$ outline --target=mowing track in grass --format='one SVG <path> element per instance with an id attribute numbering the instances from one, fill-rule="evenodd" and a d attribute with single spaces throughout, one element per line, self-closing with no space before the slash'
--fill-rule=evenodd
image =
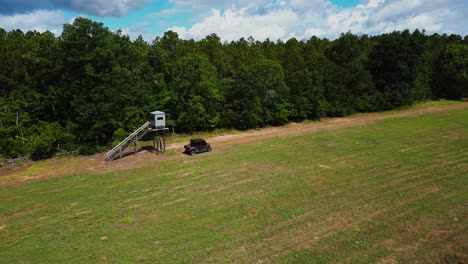
<path id="1" fill-rule="evenodd" d="M 467 262 L 467 232 L 468 110 L 461 109 L 414 117 L 388 119 L 360 127 L 259 140 L 240 145 L 229 145 L 215 152 L 186 159 L 165 159 L 149 167 L 98 174 L 79 174 L 16 185 L 0 187 L 0 263 L 71 263 L 104 262 L 191 263 L 224 262 L 257 263 L 364 262 Z"/>

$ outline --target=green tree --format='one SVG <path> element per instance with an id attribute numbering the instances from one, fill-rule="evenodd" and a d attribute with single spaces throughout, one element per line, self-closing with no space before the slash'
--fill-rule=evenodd
<path id="1" fill-rule="evenodd" d="M 120 35 L 111 33 L 103 24 L 83 18 L 78 18 L 71 24 L 65 24 L 61 37 L 60 48 L 64 67 L 60 93 L 63 102 L 70 102 L 62 105 L 62 110 L 70 120 L 78 124 L 79 129 L 77 136 L 81 143 L 89 144 L 93 142 L 97 147 L 110 141 L 113 133 L 118 126 L 117 117 L 122 108 L 119 102 L 119 96 L 124 93 L 125 87 L 121 84 L 126 83 L 130 74 L 126 68 L 117 61 L 124 56 L 121 52 L 119 43 Z"/>
<path id="2" fill-rule="evenodd" d="M 232 58 L 227 54 L 226 49 L 222 44 L 220 38 L 215 34 L 211 34 L 200 41 L 199 44 L 201 47 L 201 51 L 206 54 L 209 59 L 210 63 L 217 69 L 218 77 L 220 79 L 232 76 L 233 72 L 232 63 Z"/>
<path id="3" fill-rule="evenodd" d="M 304 56 L 302 52 L 302 42 L 298 42 L 295 38 L 291 38 L 286 42 L 285 46 L 285 50 L 283 54 L 282 63 L 283 69 L 285 73 L 287 80 L 290 75 L 305 68 L 305 63 Z"/>
<path id="4" fill-rule="evenodd" d="M 181 58 L 174 63 L 172 73 L 170 84 L 174 92 L 176 102 L 175 109 L 171 109 L 171 116 L 176 120 L 178 127 L 184 130 L 206 130 L 219 127 L 220 123 L 220 116 L 221 104 L 223 100 L 219 88 L 219 81 L 216 73 L 216 69 L 208 60 L 205 56 L 191 54 Z"/>
<path id="5" fill-rule="evenodd" d="M 415 100 L 413 91 L 414 87 L 414 83 L 421 63 L 421 59 L 424 48 L 425 38 L 424 34 L 418 31 L 411 33 L 407 30 L 403 31 L 386 34 L 376 37 L 377 42 L 370 56 L 370 68 L 376 88 L 383 94 L 383 100 L 379 101 L 380 109 L 390 109 L 411 104 Z"/>
<path id="6" fill-rule="evenodd" d="M 281 65 L 277 62 L 269 60 L 259 60 L 252 66 L 252 71 L 256 77 L 252 80 L 252 87 L 258 91 L 262 102 L 263 112 L 263 120 L 266 125 L 279 125 L 288 123 L 289 111 L 289 89 L 286 85 L 285 78 Z"/>
<path id="7" fill-rule="evenodd" d="M 438 62 L 437 68 L 439 72 L 434 92 L 436 96 L 449 99 L 460 99 L 468 96 L 468 46 L 464 45 L 449 45 L 442 53 Z"/>
<path id="8" fill-rule="evenodd" d="M 43 122 L 39 122 L 38 124 L 31 127 L 32 135 L 28 138 L 27 143 L 27 147 L 28 153 L 30 153 L 33 159 L 40 159 L 46 157 L 48 157 L 56 151 L 60 150 L 60 144 L 65 144 L 70 141 L 74 138 L 72 134 L 56 122 L 51 123 Z"/>
<path id="9" fill-rule="evenodd" d="M 226 102 L 223 117 L 223 122 L 225 127 L 232 128 L 243 129 L 254 128 L 263 126 L 262 105 L 261 99 L 258 91 L 251 86 L 251 83 L 254 76 L 250 66 L 242 66 L 237 72 L 233 79 L 228 80 L 224 80 L 223 89 L 224 87 L 224 97 Z"/>

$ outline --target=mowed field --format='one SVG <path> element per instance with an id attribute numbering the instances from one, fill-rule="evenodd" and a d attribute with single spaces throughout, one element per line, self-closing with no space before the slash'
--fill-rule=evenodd
<path id="1" fill-rule="evenodd" d="M 101 173 L 82 173 L 34 181 L 0 186 L 0 263 L 269 263 L 447 263 L 468 262 L 468 107 L 409 117 L 390 118 L 357 127 L 316 131 L 304 134 L 273 137 L 226 145 L 211 152 L 192 157 L 177 155 L 157 160 L 149 166 Z"/>

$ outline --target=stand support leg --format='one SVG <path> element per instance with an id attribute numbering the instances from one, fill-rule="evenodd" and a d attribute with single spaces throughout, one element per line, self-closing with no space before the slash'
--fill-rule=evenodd
<path id="1" fill-rule="evenodd" d="M 163 142 L 162 151 L 164 154 L 166 146 L 165 139 L 165 130 L 163 130 L 162 135 L 162 144 Z"/>

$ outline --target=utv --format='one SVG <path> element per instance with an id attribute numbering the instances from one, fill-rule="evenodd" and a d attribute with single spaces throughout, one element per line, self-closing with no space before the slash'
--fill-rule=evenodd
<path id="1" fill-rule="evenodd" d="M 199 138 L 197 139 L 192 139 L 190 140 L 190 144 L 184 145 L 184 153 L 188 154 L 192 156 L 196 154 L 196 153 L 205 152 L 209 152 L 212 150 L 211 145 L 204 140 L 204 139 Z"/>

